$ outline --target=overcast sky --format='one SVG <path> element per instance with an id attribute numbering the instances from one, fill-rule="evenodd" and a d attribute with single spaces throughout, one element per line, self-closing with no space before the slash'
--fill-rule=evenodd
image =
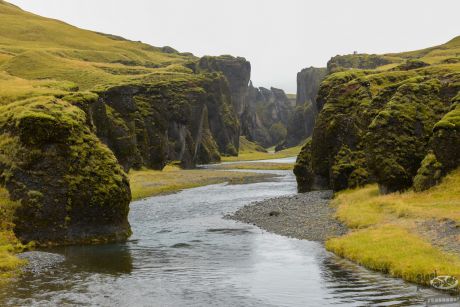
<path id="1" fill-rule="evenodd" d="M 160 0 L 7 0 L 27 10 L 48 17 L 59 19 L 82 28 L 119 35 L 132 40 L 139 40 L 157 46 L 169 45 L 183 52 L 187 51 L 199 56 L 207 55 L 231 54 L 245 57 L 252 63 L 252 80 L 256 86 L 272 86 L 282 88 L 291 94 L 296 92 L 296 73 L 304 67 L 315 66 L 325 66 L 331 56 L 353 52 L 380 53 L 413 50 L 443 43 L 460 34 L 460 0 L 315 0 Z"/>

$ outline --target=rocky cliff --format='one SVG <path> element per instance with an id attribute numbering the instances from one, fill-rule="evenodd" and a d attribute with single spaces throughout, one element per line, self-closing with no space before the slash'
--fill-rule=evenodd
<path id="1" fill-rule="evenodd" d="M 109 88 L 99 93 L 100 98 L 96 103 L 91 105 L 88 114 L 95 126 L 97 136 L 111 148 L 121 165 L 127 170 L 144 166 L 155 169 L 162 169 L 168 161 L 179 161 L 182 166 L 186 168 L 194 167 L 198 163 L 208 163 L 220 160 L 220 154 L 233 155 L 237 154 L 239 123 L 232 110 L 231 98 L 226 79 L 220 74 L 202 74 L 170 79 L 166 82 L 162 80 L 154 81 L 146 81 L 134 84 L 126 84 Z"/>
<path id="2" fill-rule="evenodd" d="M 372 57 L 368 58 L 361 55 L 348 55 L 345 67 L 340 67 L 342 62 L 336 58 L 330 61 L 338 72 L 332 73 L 321 83 L 317 99 L 317 107 L 320 112 L 315 125 L 312 137 L 300 154 L 295 169 L 300 191 L 322 188 L 330 188 L 337 190 L 364 185 L 369 182 L 377 182 L 382 193 L 401 191 L 414 186 L 416 190 L 424 190 L 437 182 L 447 172 L 458 166 L 460 161 L 458 155 L 460 149 L 458 101 L 460 86 L 460 67 L 457 55 L 460 48 L 460 39 L 458 37 L 444 45 L 423 50 L 406 53 Z M 379 69 L 348 69 L 355 66 Z"/>
<path id="3" fill-rule="evenodd" d="M 15 213 L 15 232 L 22 241 L 36 240 L 39 244 L 61 244 L 123 240 L 129 236 L 130 229 L 127 218 L 131 196 L 126 172 L 133 168 L 143 167 L 161 169 L 170 161 L 177 161 L 184 167 L 192 167 L 197 163 L 205 163 L 219 160 L 221 155 L 236 155 L 238 151 L 240 125 L 238 118 L 244 108 L 250 74 L 250 64 L 245 59 L 228 56 L 198 58 L 189 53 L 180 53 L 169 47 L 160 48 L 110 35 L 82 30 L 64 23 L 28 13 L 4 1 L 0 1 L 0 109 L 0 184 L 7 188 L 12 198 L 21 202 Z"/>
<path id="4" fill-rule="evenodd" d="M 251 82 L 246 99 L 246 106 L 240 118 L 242 135 L 246 136 L 248 140 L 255 142 L 265 147 L 270 147 L 278 144 L 285 139 L 287 132 L 286 128 L 292 115 L 294 108 L 291 101 L 287 96 L 284 91 L 273 87 L 269 89 L 261 87 L 256 89 Z"/>
<path id="5" fill-rule="evenodd" d="M 301 70 L 297 75 L 297 85 L 296 106 L 292 116 L 287 125 L 287 137 L 281 147 L 285 148 L 298 145 L 302 141 L 311 136 L 318 111 L 316 105 L 316 98 L 321 81 L 325 78 L 327 71 L 325 68 L 320 68 L 311 67 Z"/>

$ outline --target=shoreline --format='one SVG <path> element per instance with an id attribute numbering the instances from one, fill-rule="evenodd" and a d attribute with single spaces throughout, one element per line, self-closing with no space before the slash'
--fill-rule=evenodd
<path id="1" fill-rule="evenodd" d="M 329 205 L 332 195 L 332 191 L 315 191 L 306 193 L 269 199 L 249 204 L 241 208 L 234 213 L 225 216 L 225 218 L 232 219 L 241 222 L 254 225 L 269 232 L 294 238 L 320 242 L 323 243 L 329 238 L 341 236 L 347 233 L 348 229 L 334 217 L 335 213 L 335 209 Z"/>
<path id="2" fill-rule="evenodd" d="M 132 194 L 132 202 L 138 200 L 150 197 L 175 193 L 179 192 L 186 189 L 227 182 L 230 184 L 240 184 L 251 183 L 268 179 L 278 175 L 263 173 L 251 172 L 251 168 L 244 171 L 211 168 L 205 169 L 197 169 L 185 170 L 174 167 L 168 167 L 162 171 L 152 170 L 130 171 L 129 175 Z"/>

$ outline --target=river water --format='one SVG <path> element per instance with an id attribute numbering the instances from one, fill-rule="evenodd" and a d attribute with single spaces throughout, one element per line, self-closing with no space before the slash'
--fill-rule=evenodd
<path id="1" fill-rule="evenodd" d="M 265 232 L 255 227 L 222 218 L 224 214 L 236 211 L 240 207 L 253 201 L 296 193 L 295 177 L 288 171 L 269 171 L 281 176 L 262 182 L 240 185 L 219 184 L 186 190 L 176 194 L 154 197 L 132 203 L 129 219 L 134 233 L 127 243 L 96 246 L 67 247 L 47 251 L 66 256 L 63 262 L 35 272 L 27 273 L 0 291 L 0 306 L 61 306 L 65 305 L 104 306 L 324 306 L 332 305 L 355 306 L 418 306 L 423 304 L 425 297 L 434 294 L 428 289 L 417 290 L 416 286 L 369 271 L 329 253 L 318 243 L 287 238 Z"/>

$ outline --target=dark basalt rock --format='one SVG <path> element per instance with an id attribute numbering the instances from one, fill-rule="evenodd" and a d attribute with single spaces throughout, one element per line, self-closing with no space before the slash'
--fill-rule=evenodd
<path id="1" fill-rule="evenodd" d="M 279 143 L 285 139 L 287 131 L 286 128 L 293 111 L 292 103 L 283 90 L 275 88 L 268 89 L 263 87 L 255 88 L 251 83 L 248 91 L 248 95 L 246 99 L 247 105 L 241 117 L 241 131 L 242 135 L 246 136 L 248 140 L 255 142 L 265 147 L 270 147 Z"/>
<path id="2" fill-rule="evenodd" d="M 312 135 L 313 130 L 318 112 L 316 100 L 319 88 L 322 81 L 325 77 L 327 73 L 326 68 L 320 68 L 310 67 L 302 70 L 297 74 L 297 87 L 296 106 L 287 126 L 287 138 L 280 148 L 285 148 L 295 146 Z"/>
<path id="3" fill-rule="evenodd" d="M 98 102 L 92 105 L 90 114 L 98 135 L 113 151 L 122 165 L 127 170 L 144 166 L 155 169 L 162 169 L 168 161 L 180 161 L 182 166 L 186 168 L 194 167 L 198 163 L 216 162 L 220 160 L 219 153 L 233 155 L 238 145 L 238 122 L 232 110 L 230 93 L 225 78 L 218 74 L 193 76 L 187 79 L 174 79 L 164 82 L 127 85 L 114 87 L 100 93 L 100 98 Z"/>

